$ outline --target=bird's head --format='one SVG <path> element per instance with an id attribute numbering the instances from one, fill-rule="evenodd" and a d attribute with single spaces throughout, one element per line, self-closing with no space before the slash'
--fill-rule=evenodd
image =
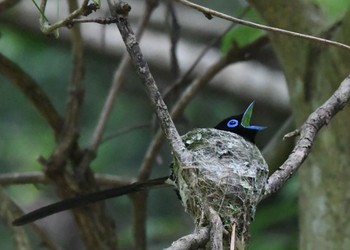
<path id="1" fill-rule="evenodd" d="M 239 115 L 229 117 L 225 119 L 215 126 L 216 129 L 232 132 L 237 134 L 241 136 L 247 140 L 253 143 L 255 143 L 255 139 L 257 132 L 266 128 L 267 127 L 261 126 L 254 126 L 250 125 L 250 122 L 252 114 L 254 103 L 255 102 L 252 102 L 245 111 L 245 112 Z"/>

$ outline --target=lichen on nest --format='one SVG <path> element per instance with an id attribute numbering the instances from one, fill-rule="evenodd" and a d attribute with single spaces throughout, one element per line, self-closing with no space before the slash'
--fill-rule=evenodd
<path id="1" fill-rule="evenodd" d="M 221 130 L 206 128 L 208 129 L 195 129 L 182 136 L 183 141 L 192 154 L 192 158 L 189 164 L 182 166 L 175 158 L 172 167 L 172 176 L 178 189 L 180 196 L 186 211 L 191 215 L 197 226 L 202 226 L 208 222 L 208 207 L 214 209 L 219 215 L 227 234 L 231 233 L 232 225 L 235 224 L 236 232 L 236 238 L 244 242 L 248 237 L 248 229 L 250 222 L 254 217 L 255 210 L 256 206 L 260 200 L 268 175 L 268 167 L 265 161 L 256 145 L 233 133 Z"/>

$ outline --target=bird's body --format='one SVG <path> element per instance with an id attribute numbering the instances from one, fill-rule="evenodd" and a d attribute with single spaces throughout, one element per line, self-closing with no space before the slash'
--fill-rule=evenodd
<path id="1" fill-rule="evenodd" d="M 201 152 L 206 162 L 214 161 L 218 162 L 209 168 L 202 168 L 203 163 L 197 154 L 196 158 L 199 160 L 195 163 L 198 169 L 208 169 L 201 173 L 210 179 L 216 173 L 226 177 L 237 176 L 236 170 L 238 165 L 242 163 L 240 160 L 244 160 L 245 167 L 248 174 L 247 178 L 255 180 L 254 174 L 250 176 L 253 172 L 260 173 L 256 168 L 252 169 L 249 164 L 255 164 L 255 159 L 247 165 L 248 159 L 252 152 L 259 160 L 263 167 L 262 174 L 263 178 L 267 177 L 267 170 L 266 165 L 259 151 L 254 144 L 256 133 L 266 127 L 250 126 L 250 120 L 252 113 L 254 102 L 249 105 L 244 113 L 234 116 L 228 117 L 215 126 L 215 129 L 199 129 L 191 131 L 182 137 L 186 146 L 190 150 L 202 151 L 205 147 L 205 151 Z M 13 225 L 17 226 L 29 223 L 34 221 L 65 210 L 83 206 L 91 203 L 123 195 L 129 193 L 136 192 L 159 186 L 165 185 L 170 178 L 179 190 L 179 193 L 187 211 L 191 210 L 191 214 L 196 214 L 195 210 L 189 208 L 187 202 L 192 199 L 188 194 L 185 187 L 187 182 L 179 179 L 189 179 L 181 174 L 183 166 L 175 165 L 170 177 L 164 177 L 144 182 L 137 182 L 123 187 L 104 190 L 61 201 L 33 211 L 20 217 L 13 221 Z M 216 168 L 223 164 L 221 160 L 227 158 L 238 164 L 232 166 L 232 163 L 228 169 Z M 210 147 L 205 146 L 204 148 L 198 147 L 205 137 L 205 139 Z M 244 152 L 237 155 L 239 144 L 243 147 Z M 215 182 L 209 181 L 211 187 L 215 187 Z M 194 156 L 199 152 L 192 151 Z M 260 186 L 252 189 L 253 191 L 260 188 Z M 213 177 L 213 180 L 220 181 L 219 179 Z M 195 198 L 191 203 L 198 202 Z M 254 199 L 253 205 L 256 203 Z M 207 170 L 212 169 L 212 171 Z"/>

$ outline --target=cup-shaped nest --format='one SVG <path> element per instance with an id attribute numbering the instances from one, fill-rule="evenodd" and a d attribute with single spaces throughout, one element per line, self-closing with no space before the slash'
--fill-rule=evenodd
<path id="1" fill-rule="evenodd" d="M 197 226 L 202 226 L 209 221 L 208 208 L 214 209 L 219 215 L 224 227 L 229 234 L 235 224 L 236 237 L 244 241 L 247 239 L 249 224 L 254 216 L 256 206 L 260 200 L 268 177 L 268 167 L 265 161 L 256 145 L 246 140 L 242 137 L 234 133 L 220 130 L 207 128 L 208 129 L 195 129 L 182 136 L 182 138 L 187 148 L 192 154 L 191 161 L 184 166 L 180 164 L 175 157 L 172 167 L 172 176 L 186 211 L 191 215 Z"/>

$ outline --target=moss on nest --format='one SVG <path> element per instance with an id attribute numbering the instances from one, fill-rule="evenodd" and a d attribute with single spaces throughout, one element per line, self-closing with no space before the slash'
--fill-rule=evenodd
<path id="1" fill-rule="evenodd" d="M 213 208 L 219 215 L 225 228 L 230 236 L 232 225 L 236 224 L 236 238 L 244 243 L 248 237 L 248 229 L 250 221 L 253 219 L 256 206 L 260 200 L 268 175 L 268 167 L 265 161 L 256 145 L 233 133 L 209 128 L 207 129 L 195 129 L 182 136 L 184 142 L 192 154 L 192 159 L 189 165 L 183 166 L 175 159 L 172 169 L 172 175 L 177 186 L 184 206 L 186 210 L 193 218 L 197 226 L 202 226 L 208 223 L 208 207 Z"/>

